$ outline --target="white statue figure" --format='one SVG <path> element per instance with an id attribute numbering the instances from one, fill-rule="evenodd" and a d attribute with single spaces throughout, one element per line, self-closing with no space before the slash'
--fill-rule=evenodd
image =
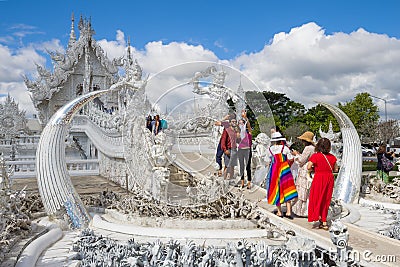
<path id="1" fill-rule="evenodd" d="M 164 133 L 160 133 L 154 137 L 154 141 L 155 143 L 152 147 L 150 153 L 151 151 L 151 157 L 153 160 L 154 166 L 159 167 L 163 167 L 167 165 L 168 161 L 165 153 L 166 151 L 165 147 L 164 146 L 166 139 L 165 140 L 165 135 Z"/>
<path id="2" fill-rule="evenodd" d="M 266 162 L 265 158 L 267 154 L 268 147 L 270 146 L 270 138 L 264 133 L 259 133 L 255 139 L 256 145 L 255 153 L 253 156 L 253 157 L 255 160 L 256 168 L 258 169 L 265 166 L 267 161 Z"/>
<path id="3" fill-rule="evenodd" d="M 329 129 L 327 133 L 323 132 L 320 126 L 319 133 L 321 137 L 322 138 L 326 138 L 330 140 L 331 142 L 331 153 L 337 157 L 338 161 L 338 163 L 337 163 L 340 167 L 341 157 L 341 152 L 340 152 L 343 145 L 341 141 L 340 142 L 341 132 L 335 133 L 334 134 L 332 124 L 330 121 L 329 125 Z"/>
<path id="4" fill-rule="evenodd" d="M 194 76 L 191 81 L 193 85 L 193 93 L 197 94 L 202 95 L 208 94 L 211 98 L 217 99 L 220 101 L 225 101 L 230 98 L 235 104 L 238 100 L 238 96 L 227 87 L 224 86 L 226 74 L 224 70 L 218 71 L 215 66 L 212 66 L 201 72 L 196 72 Z M 201 86 L 200 78 L 205 78 L 210 76 L 213 78 L 211 83 L 207 86 Z"/>
<path id="5" fill-rule="evenodd" d="M 213 126 L 212 131 L 212 141 L 214 145 L 214 148 L 217 148 L 218 145 L 223 131 L 224 129 L 223 127 L 219 126 Z"/>
<path id="6" fill-rule="evenodd" d="M 156 167 L 154 171 L 153 172 L 151 181 L 150 190 L 152 194 L 153 197 L 157 199 L 162 199 L 161 192 L 163 188 L 167 183 L 169 175 L 170 177 L 170 172 L 167 168 L 163 167 Z"/>
<path id="7" fill-rule="evenodd" d="M 330 121 L 329 126 L 329 128 L 327 133 L 323 132 L 320 126 L 319 133 L 322 138 L 326 138 L 333 142 L 337 141 L 336 142 L 340 140 L 341 132 L 335 133 L 334 134 L 332 124 Z"/>
<path id="8" fill-rule="evenodd" d="M 154 137 L 155 144 L 152 146 L 151 151 L 151 156 L 155 167 L 164 167 L 168 165 L 169 165 L 168 158 L 168 154 L 169 154 L 168 150 L 166 146 L 166 138 L 165 133 L 161 132 L 159 134 Z"/>
<path id="9" fill-rule="evenodd" d="M 266 183 L 265 182 L 266 175 L 268 171 L 267 164 L 267 159 L 266 161 L 268 147 L 270 146 L 270 138 L 264 133 L 259 133 L 255 139 L 256 144 L 256 147 L 255 152 L 253 156 L 253 162 L 254 162 L 256 166 L 256 170 L 254 174 L 253 184 L 260 185 L 258 186 L 262 186 Z"/>

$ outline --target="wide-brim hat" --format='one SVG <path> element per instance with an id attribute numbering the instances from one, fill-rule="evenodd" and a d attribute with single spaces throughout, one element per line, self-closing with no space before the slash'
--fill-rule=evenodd
<path id="1" fill-rule="evenodd" d="M 300 136 L 296 138 L 299 138 L 297 139 L 303 140 L 308 142 L 313 143 L 314 135 L 312 132 L 308 131 L 307 131 L 305 132 Z"/>
<path id="2" fill-rule="evenodd" d="M 281 133 L 277 132 L 275 132 L 271 134 L 271 140 L 270 140 L 271 142 L 282 141 L 286 141 L 285 137 L 282 136 Z"/>

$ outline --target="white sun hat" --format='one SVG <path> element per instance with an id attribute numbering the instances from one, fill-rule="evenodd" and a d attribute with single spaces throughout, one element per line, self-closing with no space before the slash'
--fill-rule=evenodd
<path id="1" fill-rule="evenodd" d="M 271 142 L 282 141 L 286 141 L 285 137 L 282 136 L 281 133 L 277 132 L 275 132 L 271 134 Z"/>

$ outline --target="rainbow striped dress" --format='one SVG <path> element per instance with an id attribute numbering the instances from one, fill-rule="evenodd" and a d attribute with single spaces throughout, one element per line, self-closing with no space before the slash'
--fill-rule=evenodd
<path id="1" fill-rule="evenodd" d="M 297 197 L 298 195 L 288 161 L 287 160 L 287 155 L 283 154 L 284 145 L 281 152 L 277 154 L 272 153 L 271 149 L 269 149 L 271 156 L 271 161 L 269 171 L 267 177 L 268 181 L 267 194 L 268 204 L 279 205 L 291 200 Z"/>

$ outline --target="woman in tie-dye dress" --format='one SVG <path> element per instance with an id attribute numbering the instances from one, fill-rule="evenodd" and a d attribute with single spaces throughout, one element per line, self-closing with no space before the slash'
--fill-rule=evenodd
<path id="1" fill-rule="evenodd" d="M 269 170 L 267 177 L 267 200 L 269 204 L 276 205 L 278 210 L 276 214 L 280 217 L 284 217 L 281 208 L 281 204 L 286 203 L 287 210 L 286 213 L 286 217 L 293 220 L 291 205 L 291 200 L 295 199 L 298 196 L 293 177 L 290 168 L 289 161 L 294 159 L 292 155 L 291 156 L 290 150 L 285 144 L 286 139 L 278 132 L 274 132 L 271 136 L 271 146 L 268 150 L 266 161 L 270 163 Z"/>

